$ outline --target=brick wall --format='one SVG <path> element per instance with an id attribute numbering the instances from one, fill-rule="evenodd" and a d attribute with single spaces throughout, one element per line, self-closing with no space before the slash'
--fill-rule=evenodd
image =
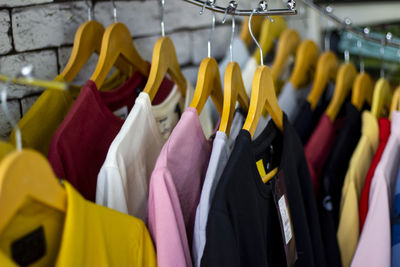
<path id="1" fill-rule="evenodd" d="M 13 75 L 19 72 L 22 67 L 28 63 L 34 65 L 34 77 L 52 80 L 64 67 L 69 57 L 75 33 L 80 24 L 87 20 L 87 7 L 84 1 L 36 0 L 0 0 L 0 74 Z M 207 41 L 211 20 L 210 12 L 199 15 L 200 8 L 189 4 L 181 0 L 166 0 L 165 21 L 167 35 L 171 37 L 175 45 L 179 62 L 188 79 L 194 79 L 197 68 L 202 59 L 207 56 Z M 116 1 L 118 16 L 118 21 L 125 23 L 132 34 L 136 47 L 144 59 L 151 60 L 153 46 L 160 34 L 160 9 L 158 0 L 135 1 Z M 13 116 L 19 120 L 41 94 L 37 88 L 30 88 L 12 84 L 9 89 L 8 100 L 8 106 Z M 213 56 L 218 59 L 223 57 L 229 45 L 230 33 L 230 23 L 221 24 L 222 14 L 218 14 L 216 31 L 213 37 Z M 105 26 L 113 22 L 112 9 L 110 1 L 98 1 L 95 6 L 95 18 Z M 82 85 L 92 75 L 98 58 L 94 54 L 75 80 L 74 84 Z M 12 129 L 6 121 L 3 112 L 0 108 L 0 138 L 6 139 Z M 255 7 L 251 0 L 239 0 L 240 8 Z M 219 5 L 228 5 L 226 0 Z M 297 17 L 294 24 L 298 24 L 299 17 Z M 236 18 L 239 25 L 241 18 Z"/>

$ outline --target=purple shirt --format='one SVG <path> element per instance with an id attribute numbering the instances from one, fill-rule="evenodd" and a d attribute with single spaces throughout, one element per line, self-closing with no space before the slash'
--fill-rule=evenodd
<path id="1" fill-rule="evenodd" d="M 192 239 L 196 209 L 198 205 L 203 181 L 206 173 L 212 146 L 212 140 L 207 140 L 204 135 L 196 109 L 188 107 L 183 114 L 168 140 L 164 145 L 156 163 L 155 168 L 151 176 L 148 206 L 148 221 L 150 233 L 155 243 L 158 266 L 170 266 L 181 267 L 192 266 L 191 254 L 189 244 L 192 244 Z"/>

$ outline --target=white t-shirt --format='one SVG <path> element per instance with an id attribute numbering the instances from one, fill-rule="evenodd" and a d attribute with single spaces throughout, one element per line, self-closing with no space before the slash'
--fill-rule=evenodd
<path id="1" fill-rule="evenodd" d="M 192 251 L 194 264 L 196 267 L 200 266 L 201 258 L 202 257 L 206 241 L 206 227 L 210 208 L 215 191 L 223 171 L 231 153 L 236 138 L 244 123 L 245 118 L 241 113 L 237 111 L 234 116 L 231 128 L 229 140 L 224 132 L 218 131 L 213 142 L 213 145 L 209 163 L 206 174 L 201 193 L 200 201 L 197 207 L 195 221 L 193 239 Z"/>
<path id="2" fill-rule="evenodd" d="M 278 102 L 280 107 L 283 112 L 287 115 L 289 122 L 293 124 L 297 114 L 298 114 L 300 101 L 306 99 L 310 91 L 312 86 L 310 85 L 303 88 L 295 89 L 293 85 L 288 81 L 284 86 L 278 98 Z M 269 115 L 267 117 L 261 116 L 256 128 L 255 135 L 254 133 L 255 139 L 262 132 L 268 123 L 271 118 Z"/>
<path id="3" fill-rule="evenodd" d="M 118 134 L 111 144 L 105 161 L 99 173 L 97 182 L 96 195 L 96 203 L 100 204 L 119 211 L 132 215 L 146 221 L 148 192 L 149 180 L 159 154 L 164 144 L 168 138 L 183 112 L 193 96 L 194 90 L 192 86 L 188 83 L 186 98 L 183 97 L 176 85 L 169 95 L 161 104 L 152 106 L 148 93 L 141 92 L 137 98 L 133 107 Z M 206 134 L 211 134 L 209 129 L 212 122 L 207 110 L 204 110 L 200 116 L 200 120 L 205 126 Z"/>

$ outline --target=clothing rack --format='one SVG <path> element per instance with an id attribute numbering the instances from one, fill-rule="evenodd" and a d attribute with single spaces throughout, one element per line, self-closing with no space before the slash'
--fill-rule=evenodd
<path id="1" fill-rule="evenodd" d="M 347 31 L 352 33 L 368 41 L 376 42 L 384 46 L 390 46 L 395 48 L 400 49 L 400 43 L 392 41 L 392 37 L 391 33 L 386 34 L 385 38 L 378 38 L 374 36 L 370 36 L 368 31 L 363 31 L 362 29 L 351 26 L 351 19 L 342 20 L 338 17 L 332 14 L 332 10 L 330 6 L 323 8 L 316 4 L 311 0 L 302 0 L 306 5 L 312 8 L 328 19 L 332 21 Z"/>
<path id="2" fill-rule="evenodd" d="M 183 0 L 189 3 L 202 7 L 214 12 L 236 16 L 250 16 L 253 12 L 253 16 L 264 16 L 287 15 L 296 15 L 297 11 L 295 8 L 295 0 L 288 1 L 288 9 L 278 9 L 262 10 L 256 9 L 258 10 L 248 10 L 232 8 L 231 5 L 228 8 L 214 5 L 211 1 L 191 0 Z"/>

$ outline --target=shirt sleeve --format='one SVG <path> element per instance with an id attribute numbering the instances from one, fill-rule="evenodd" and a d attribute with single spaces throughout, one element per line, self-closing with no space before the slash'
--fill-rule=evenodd
<path id="1" fill-rule="evenodd" d="M 191 256 L 183 217 L 177 192 L 174 185 L 171 174 L 166 168 L 154 170 L 151 177 L 148 206 L 148 223 L 150 233 L 155 243 L 157 254 L 158 267 L 167 267 L 171 266 L 180 267 L 192 266 Z"/>
<path id="2" fill-rule="evenodd" d="M 350 266 L 350 264 L 357 246 L 359 235 L 358 207 L 358 195 L 354 184 L 352 180 L 347 187 L 346 196 L 343 200 L 337 235 L 340 252 L 343 266 Z"/>
<path id="3" fill-rule="evenodd" d="M 221 211 L 211 210 L 209 216 L 206 232 L 206 243 L 202 259 L 201 260 L 201 266 L 205 266 L 209 267 L 216 266 L 229 266 L 233 267 L 236 266 L 240 266 L 239 249 L 236 242 L 235 235 L 232 224 L 229 219 L 228 215 Z"/>
<path id="4" fill-rule="evenodd" d="M 370 192 L 370 203 L 368 212 L 361 236 L 351 265 L 355 267 L 360 266 L 391 266 L 391 249 L 390 216 L 390 209 L 388 201 L 389 197 L 389 190 L 384 182 L 383 174 L 376 172 L 374 178 L 376 185 L 371 187 L 372 192 Z M 381 179 L 381 182 L 376 180 Z"/>
<path id="5" fill-rule="evenodd" d="M 100 171 L 98 175 L 96 190 L 96 203 L 121 212 L 128 214 L 127 200 L 121 175 L 118 168 L 112 167 L 103 166 Z"/>

